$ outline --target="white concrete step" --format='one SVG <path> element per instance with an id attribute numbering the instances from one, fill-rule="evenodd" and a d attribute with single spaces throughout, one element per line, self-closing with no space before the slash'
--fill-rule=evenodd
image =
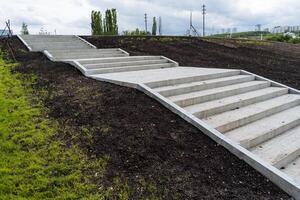
<path id="1" fill-rule="evenodd" d="M 84 65 L 85 68 L 90 69 L 110 68 L 115 67 L 135 66 L 142 65 L 146 65 L 159 64 L 166 63 L 169 61 L 165 59 L 159 59 L 157 60 L 145 60 L 139 61 L 121 62 L 104 63 L 94 64 L 88 64 Z"/>
<path id="2" fill-rule="evenodd" d="M 236 110 L 229 111 L 202 119 L 205 122 L 213 127 L 219 131 L 223 133 L 253 122 L 263 118 L 274 114 L 290 108 L 296 106 L 300 104 L 300 95 L 288 94 L 282 96 L 265 101 L 247 106 Z"/>
<path id="3" fill-rule="evenodd" d="M 28 44 L 39 46 L 51 46 L 49 47 L 53 46 L 66 45 L 72 46 L 73 45 L 80 45 L 80 44 L 84 45 L 88 45 L 88 44 L 83 42 L 79 40 L 75 40 L 71 39 L 73 40 L 64 40 L 56 41 L 58 40 L 48 41 L 30 41 L 29 39 Z"/>
<path id="4" fill-rule="evenodd" d="M 86 49 L 92 49 L 92 47 L 84 44 L 77 44 L 69 45 L 65 45 L 61 44 L 63 45 L 58 45 L 54 46 L 50 45 L 52 46 L 44 45 L 30 45 L 31 47 L 35 49 L 48 50 L 69 50 L 78 49 L 82 49 L 83 52 Z"/>
<path id="5" fill-rule="evenodd" d="M 264 81 L 251 81 L 243 83 L 237 84 L 222 87 L 211 89 L 198 91 L 169 97 L 168 98 L 179 106 L 184 107 L 209 101 L 239 94 L 245 93 L 251 91 L 260 89 L 265 88 L 270 86 L 270 82 Z"/>
<path id="6" fill-rule="evenodd" d="M 35 36 L 27 35 L 22 35 L 21 37 L 25 40 L 27 41 L 25 42 L 29 41 L 33 42 L 46 41 L 44 42 L 53 41 L 59 41 L 74 40 L 74 41 L 79 40 L 77 37 L 73 36 L 39 36 L 33 35 Z"/>
<path id="7" fill-rule="evenodd" d="M 171 96 L 187 93 L 196 91 L 201 90 L 209 89 L 233 84 L 251 81 L 254 80 L 254 76 L 250 75 L 236 75 L 238 76 L 233 76 L 208 80 L 181 84 L 156 88 L 154 90 L 162 95 L 166 97 Z"/>
<path id="8" fill-rule="evenodd" d="M 79 62 L 81 65 L 94 64 L 106 63 L 115 62 L 122 62 L 139 61 L 152 60 L 156 60 L 161 59 L 161 56 L 126 56 L 128 57 L 112 58 L 94 59 L 87 59 L 79 60 Z"/>
<path id="9" fill-rule="evenodd" d="M 102 56 L 109 57 L 111 55 L 122 55 L 119 57 L 123 57 L 121 56 L 125 54 L 120 51 L 110 52 L 105 52 L 91 51 L 87 52 L 83 51 L 83 52 L 64 53 L 58 53 L 50 54 L 53 56 L 57 58 L 61 58 L 61 57 L 65 58 L 70 57 L 84 57 L 97 58 L 97 56 Z"/>
<path id="10" fill-rule="evenodd" d="M 151 88 L 154 89 L 160 87 L 172 86 L 182 84 L 194 82 L 207 80 L 214 79 L 231 76 L 240 75 L 241 72 L 237 70 L 232 70 L 230 71 L 216 72 L 211 74 L 197 75 L 179 78 L 169 79 L 157 81 L 146 82 L 145 84 Z"/>
<path id="11" fill-rule="evenodd" d="M 101 49 L 90 48 L 83 51 L 88 52 L 101 52 L 110 53 L 119 52 L 121 51 L 117 48 L 113 48 Z M 54 54 L 65 53 L 81 52 L 82 52 L 82 49 L 76 49 L 72 50 L 65 49 L 61 50 L 52 50 L 52 51 L 50 50 L 49 52 Z"/>
<path id="12" fill-rule="evenodd" d="M 300 154 L 296 159 L 287 165 L 282 169 L 281 170 L 285 173 L 289 175 L 292 179 L 300 185 Z"/>
<path id="13" fill-rule="evenodd" d="M 50 38 L 54 39 L 61 38 L 77 38 L 76 36 L 72 35 L 33 35 L 29 34 L 31 35 L 22 35 L 22 38 L 31 39 L 45 39 Z"/>
<path id="14" fill-rule="evenodd" d="M 297 127 L 286 132 L 274 138 L 270 139 L 270 140 L 251 149 L 251 152 L 268 162 L 272 165 L 278 168 L 281 168 L 292 162 L 294 160 L 300 155 L 300 126 Z"/>
<path id="15" fill-rule="evenodd" d="M 117 57 L 115 58 L 123 57 L 127 57 L 127 55 L 125 54 L 101 54 L 97 55 L 84 55 L 68 56 L 56 56 L 55 59 L 58 60 L 67 60 L 88 59 L 106 58 L 110 58 Z"/>
<path id="16" fill-rule="evenodd" d="M 288 130 L 300 125 L 300 105 L 295 107 L 291 108 L 270 116 L 259 120 L 225 133 L 227 137 L 238 143 L 245 148 L 249 149 L 266 141 Z"/>
<path id="17" fill-rule="evenodd" d="M 146 70 L 155 69 L 164 68 L 168 68 L 173 67 L 173 64 L 171 63 L 162 63 L 164 64 L 159 64 L 145 65 L 131 66 L 119 67 L 107 68 L 99 69 L 87 70 L 86 73 L 87 75 L 91 75 L 107 73 L 124 72 L 135 71 Z"/>
<path id="18" fill-rule="evenodd" d="M 81 41 L 76 39 L 77 38 L 65 38 L 67 39 L 62 38 L 60 39 L 50 39 L 40 40 L 42 39 L 34 40 L 26 40 L 27 45 L 28 44 L 35 45 L 43 45 L 41 44 L 48 45 L 64 43 L 70 44 L 73 43 L 75 44 L 82 43 Z"/>
<path id="19" fill-rule="evenodd" d="M 276 97 L 289 93 L 287 88 L 275 87 L 268 87 L 266 88 L 249 92 L 224 98 L 211 101 L 203 103 L 193 105 L 186 107 L 184 107 L 184 109 L 190 112 L 195 116 L 199 118 L 205 118 L 209 116 L 232 110 L 252 104 L 267 100 Z"/>

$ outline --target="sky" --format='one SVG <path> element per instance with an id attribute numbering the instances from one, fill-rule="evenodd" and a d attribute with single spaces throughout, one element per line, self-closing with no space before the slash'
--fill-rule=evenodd
<path id="1" fill-rule="evenodd" d="M 61 0 L 57 1 L 45 0 L 0 0 L 0 29 L 4 28 L 6 19 L 10 19 L 14 33 L 18 34 L 20 32 L 22 23 L 25 22 L 28 26 L 30 34 L 37 34 L 41 31 L 59 34 L 67 34 L 90 35 L 90 14 L 92 10 L 98 10 L 103 12 L 108 8 L 116 8 L 118 13 L 118 24 L 120 33 L 125 30 L 144 29 L 144 14 L 147 13 L 148 17 L 148 27 L 152 27 L 152 18 L 161 16 L 162 20 L 162 30 L 164 35 L 184 35 L 189 28 L 189 24 L 190 12 L 193 11 L 193 25 L 200 33 L 202 28 L 202 5 L 205 4 L 207 9 L 206 20 L 206 29 L 208 33 L 216 33 L 222 29 L 232 28 L 236 27 L 239 31 L 250 30 L 254 30 L 256 24 L 261 24 L 263 28 L 269 28 L 282 25 L 300 26 L 300 0 L 200 0 L 106 0 Z"/>

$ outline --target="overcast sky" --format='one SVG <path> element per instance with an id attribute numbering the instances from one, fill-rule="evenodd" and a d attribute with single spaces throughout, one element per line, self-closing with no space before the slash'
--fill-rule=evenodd
<path id="1" fill-rule="evenodd" d="M 144 29 L 144 13 L 148 13 L 149 19 L 148 27 L 151 27 L 152 16 L 161 16 L 163 24 L 163 33 L 170 35 L 184 35 L 189 26 L 189 19 L 190 11 L 193 11 L 193 15 L 194 25 L 197 29 L 201 29 L 202 20 L 201 13 L 201 8 L 202 4 L 206 4 L 207 8 L 207 29 L 210 31 L 214 30 L 215 32 L 224 28 L 230 28 L 237 27 L 238 31 L 254 29 L 254 24 L 262 24 L 264 28 L 273 27 L 279 25 L 300 25 L 300 0 L 201 0 L 135 0 L 57 0 L 0 0 L 0 29 L 3 28 L 5 20 L 10 19 L 15 33 L 20 32 L 22 22 L 28 23 L 29 32 L 36 35 L 43 26 L 44 31 L 53 32 L 56 30 L 57 34 L 90 34 L 90 14 L 91 10 L 99 10 L 103 12 L 108 8 L 116 8 L 118 13 L 119 31 L 132 30 L 136 28 Z"/>

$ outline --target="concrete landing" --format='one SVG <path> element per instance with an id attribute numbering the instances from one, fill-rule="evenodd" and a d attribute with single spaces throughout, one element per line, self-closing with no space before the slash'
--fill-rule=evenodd
<path id="1" fill-rule="evenodd" d="M 131 56 L 122 49 L 98 49 L 86 41 L 76 36 L 22 36 L 20 38 L 30 51 L 43 51 L 52 61 L 61 61 L 69 63 L 81 71 L 84 75 L 97 80 L 110 82 L 116 84 L 136 88 L 158 101 L 163 105 L 199 129 L 234 154 L 260 172 L 296 199 L 300 199 L 300 109 L 300 92 L 297 90 L 242 70 L 219 69 L 178 66 L 177 62 L 163 56 Z"/>

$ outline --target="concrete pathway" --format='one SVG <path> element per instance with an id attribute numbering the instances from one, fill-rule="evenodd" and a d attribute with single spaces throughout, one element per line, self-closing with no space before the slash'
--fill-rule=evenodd
<path id="1" fill-rule="evenodd" d="M 240 158 L 244 160 L 296 199 L 300 199 L 300 92 L 296 90 L 248 72 L 241 70 L 235 70 L 189 67 L 179 67 L 176 62 L 162 56 L 131 56 L 126 52 L 120 49 L 98 49 L 84 40 L 76 36 L 21 36 L 20 38 L 30 51 L 43 51 L 51 60 L 67 62 L 79 69 L 84 75 L 99 80 L 139 89 L 158 101 L 175 113 L 198 128 L 206 134 Z"/>

